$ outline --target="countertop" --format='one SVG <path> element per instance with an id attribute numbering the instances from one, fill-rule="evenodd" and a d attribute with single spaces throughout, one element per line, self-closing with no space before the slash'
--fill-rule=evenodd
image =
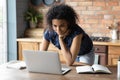
<path id="1" fill-rule="evenodd" d="M 120 46 L 120 40 L 112 40 L 108 42 L 106 42 L 94 41 L 93 42 L 94 45 L 103 45 L 116 46 Z"/>
<path id="2" fill-rule="evenodd" d="M 112 40 L 108 42 L 95 41 L 93 41 L 93 44 L 96 45 L 107 45 L 111 46 L 109 45 L 116 46 L 120 46 L 120 40 Z M 27 42 L 25 41 L 30 42 L 42 42 L 42 39 L 38 38 L 19 38 L 16 40 L 20 42 L 20 41 L 24 42 L 22 41 Z"/>
<path id="3" fill-rule="evenodd" d="M 20 42 L 20 41 L 24 42 L 22 41 L 27 42 L 25 41 L 30 42 L 42 42 L 42 39 L 38 38 L 19 38 L 16 40 Z"/>

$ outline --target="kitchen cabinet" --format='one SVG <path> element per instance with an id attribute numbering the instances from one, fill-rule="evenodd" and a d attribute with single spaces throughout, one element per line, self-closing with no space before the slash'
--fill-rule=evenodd
<path id="1" fill-rule="evenodd" d="M 40 50 L 41 39 L 40 41 L 40 39 L 28 38 L 19 38 L 18 40 L 17 38 L 18 50 L 18 60 L 23 60 L 22 53 L 23 50 L 36 50 L 34 51 Z"/>
<path id="2" fill-rule="evenodd" d="M 93 42 L 95 49 L 95 53 L 99 55 L 99 64 L 106 65 L 117 65 L 117 61 L 119 56 L 120 56 L 120 40 L 114 40 L 112 41 L 105 42 L 101 41 L 93 41 Z M 36 29 L 30 29 L 26 30 L 25 35 L 27 38 L 19 38 L 17 39 L 18 47 L 18 54 L 17 52 L 18 56 L 18 60 L 23 60 L 22 53 L 23 50 L 40 50 L 40 46 L 42 41 L 43 29 L 39 29 L 40 28 Z M 63 55 L 61 53 L 54 45 L 50 44 L 49 48 L 47 49 L 50 51 L 56 51 L 60 54 L 59 55 L 61 62 L 65 63 L 63 62 L 65 62 Z"/>
<path id="3" fill-rule="evenodd" d="M 40 48 L 42 40 L 37 38 L 19 38 L 17 39 L 18 49 L 18 60 L 23 60 L 22 51 L 25 50 L 32 50 L 36 51 L 40 50 Z M 48 48 L 48 51 L 55 51 L 59 53 L 60 61 L 63 63 L 65 63 L 65 61 L 61 53 L 60 52 L 54 45 L 50 44 Z"/>
<path id="4" fill-rule="evenodd" d="M 108 64 L 106 65 L 117 66 L 117 62 L 120 55 L 120 40 L 112 40 L 108 42 L 102 42 L 94 41 L 93 44 L 96 45 L 103 45 L 108 46 L 108 55 L 107 53 L 108 60 Z"/>
<path id="5" fill-rule="evenodd" d="M 26 30 L 24 36 L 27 38 L 19 38 L 17 39 L 18 47 L 18 60 L 23 60 L 22 53 L 23 50 L 36 50 L 34 51 L 40 50 L 41 42 L 42 42 L 43 34 L 44 29 L 40 28 L 31 28 Z M 59 53 L 60 60 L 63 64 L 65 61 L 61 53 L 54 45 L 50 44 L 48 48 L 48 51 L 55 51 Z"/>
<path id="6" fill-rule="evenodd" d="M 107 65 L 108 57 L 107 58 L 108 54 L 107 50 L 108 52 L 108 47 L 104 45 L 94 45 L 94 49 L 95 55 L 96 53 L 99 57 L 98 58 L 98 64 L 105 65 Z"/>
<path id="7" fill-rule="evenodd" d="M 40 49 L 40 43 L 38 42 L 29 42 L 19 41 L 18 44 L 18 60 L 23 60 L 22 53 L 23 50 L 35 50 L 35 51 Z"/>
<path id="8" fill-rule="evenodd" d="M 109 53 L 108 58 L 108 65 L 117 65 L 117 62 L 120 55 L 120 46 L 115 46 L 111 45 L 113 46 L 108 46 L 108 55 Z"/>

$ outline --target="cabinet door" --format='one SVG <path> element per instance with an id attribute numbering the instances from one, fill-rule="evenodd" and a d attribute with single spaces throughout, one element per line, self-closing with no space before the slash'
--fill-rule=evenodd
<path id="1" fill-rule="evenodd" d="M 117 65 L 117 62 L 120 55 L 120 46 L 109 46 L 108 49 L 108 64 L 111 65 Z"/>
<path id="2" fill-rule="evenodd" d="M 119 55 L 109 55 L 108 58 L 108 65 L 115 65 L 116 67 L 117 63 L 118 60 L 119 56 Z"/>
<path id="3" fill-rule="evenodd" d="M 114 55 L 112 54 L 119 55 L 120 55 L 120 46 L 109 46 L 108 49 L 109 49 L 108 52 L 109 54 Z"/>
<path id="4" fill-rule="evenodd" d="M 18 50 L 19 48 L 18 52 L 19 50 L 18 56 L 18 60 L 23 60 L 22 53 L 23 50 L 39 50 L 40 44 L 41 43 L 35 42 L 18 42 L 18 48 L 19 46 Z"/>

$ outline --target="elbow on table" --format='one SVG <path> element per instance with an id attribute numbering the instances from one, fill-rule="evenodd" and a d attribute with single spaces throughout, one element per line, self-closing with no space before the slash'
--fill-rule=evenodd
<path id="1" fill-rule="evenodd" d="M 73 66 L 71 65 L 75 62 L 66 62 L 67 67 L 68 66 Z"/>

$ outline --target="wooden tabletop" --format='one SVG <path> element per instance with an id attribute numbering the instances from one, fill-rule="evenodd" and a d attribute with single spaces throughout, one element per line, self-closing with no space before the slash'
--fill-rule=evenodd
<path id="1" fill-rule="evenodd" d="M 117 72 L 116 68 L 118 67 L 107 67 L 111 70 L 112 74 L 77 74 L 75 68 L 75 66 L 70 67 L 73 69 L 71 71 L 64 75 L 58 75 L 50 74 L 36 73 L 31 73 L 27 71 L 27 69 L 20 70 L 16 69 L 6 68 L 6 66 L 0 66 L 0 80 L 117 80 Z"/>

